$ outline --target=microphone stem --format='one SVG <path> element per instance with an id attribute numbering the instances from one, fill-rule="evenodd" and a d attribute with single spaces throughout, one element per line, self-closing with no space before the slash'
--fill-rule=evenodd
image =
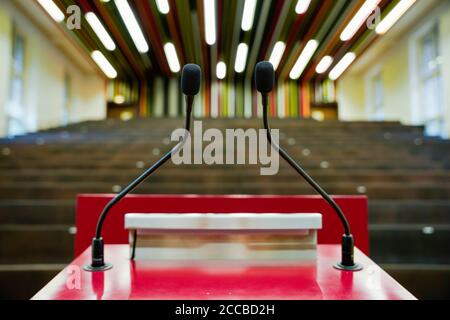
<path id="1" fill-rule="evenodd" d="M 268 119 L 268 97 L 265 93 L 262 95 L 263 115 L 264 126 L 267 132 L 267 138 L 270 144 L 282 157 L 290 166 L 294 169 L 316 190 L 327 202 L 334 210 L 343 224 L 346 236 L 351 236 L 350 226 L 342 210 L 337 204 L 319 184 L 284 150 L 274 142 L 272 138 L 271 131 Z"/>
<path id="2" fill-rule="evenodd" d="M 151 167 L 135 180 L 123 190 L 118 194 L 107 204 L 103 210 L 98 222 L 96 230 L 96 238 L 100 239 L 104 221 L 110 210 L 120 201 L 128 194 L 132 192 L 135 189 L 146 179 L 154 172 L 158 169 L 171 158 L 172 151 L 166 154 Z"/>
<path id="3" fill-rule="evenodd" d="M 97 224 L 96 230 L 95 239 L 100 240 L 101 238 L 101 233 L 105 219 L 109 213 L 110 210 L 127 195 L 137 188 L 137 187 L 151 175 L 162 166 L 169 160 L 171 159 L 173 154 L 177 152 L 183 147 L 186 142 L 187 135 L 190 131 L 191 124 L 191 120 L 192 106 L 194 98 L 193 96 L 186 96 L 186 101 L 187 109 L 186 120 L 185 125 L 186 135 L 171 151 L 167 153 L 159 160 L 148 169 L 140 176 L 118 194 L 106 205 L 101 214 Z"/>

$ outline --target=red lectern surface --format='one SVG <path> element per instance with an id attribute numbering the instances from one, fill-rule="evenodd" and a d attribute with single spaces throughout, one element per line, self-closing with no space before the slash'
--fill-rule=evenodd
<path id="1" fill-rule="evenodd" d="M 336 270 L 331 266 L 340 258 L 340 247 L 336 245 L 319 245 L 317 261 L 302 266 L 270 267 L 249 267 L 234 265 L 222 265 L 218 266 L 206 265 L 187 266 L 165 265 L 152 261 L 141 261 L 133 262 L 129 260 L 129 245 L 109 245 L 104 248 L 106 260 L 114 265 L 113 269 L 105 272 L 93 273 L 83 271 L 82 266 L 90 263 L 90 250 L 87 250 L 69 266 L 58 275 L 32 299 L 39 300 L 115 300 L 119 299 L 178 300 L 261 300 L 265 299 L 276 300 L 379 300 L 416 299 L 412 295 L 357 248 L 355 254 L 356 260 L 364 266 L 363 272 L 344 272 Z"/>
<path id="2" fill-rule="evenodd" d="M 218 196 L 192 195 L 130 195 L 121 201 L 110 213 L 105 222 L 103 230 L 103 238 L 107 244 L 128 244 L 128 234 L 124 227 L 124 214 L 129 213 L 260 213 L 321 213 L 323 217 L 323 229 L 318 232 L 318 244 L 339 244 L 342 238 L 343 230 L 341 223 L 332 208 L 319 196 L 255 196 L 251 195 L 245 196 L 234 195 Z M 76 223 L 77 231 L 75 243 L 75 256 L 79 256 L 91 244 L 98 218 L 105 205 L 112 199 L 113 195 L 80 195 L 77 200 Z M 365 254 L 369 254 L 368 223 L 368 204 L 366 196 L 335 196 L 333 197 L 345 213 L 350 223 L 357 247 L 361 249 Z"/>

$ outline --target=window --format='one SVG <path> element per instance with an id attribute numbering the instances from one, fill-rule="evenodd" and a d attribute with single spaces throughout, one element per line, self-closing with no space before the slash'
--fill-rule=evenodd
<path id="1" fill-rule="evenodd" d="M 445 136 L 444 106 L 442 72 L 442 57 L 440 56 L 439 39 L 439 34 L 437 26 L 436 26 L 419 40 L 419 69 L 418 67 L 419 79 L 420 117 L 422 122 L 425 126 L 427 135 L 434 136 Z"/>
<path id="2" fill-rule="evenodd" d="M 69 124 L 70 122 L 71 96 L 71 79 L 68 73 L 66 73 L 64 79 L 64 99 L 63 104 L 62 121 L 62 125 L 64 126 Z"/>
<path id="3" fill-rule="evenodd" d="M 26 133 L 25 116 L 25 112 L 23 104 L 24 85 L 25 67 L 25 43 L 23 37 L 18 34 L 19 33 L 14 32 L 13 37 L 12 55 L 11 76 L 9 100 L 7 108 L 8 124 L 8 136 L 14 136 Z"/>
<path id="4" fill-rule="evenodd" d="M 372 97 L 372 105 L 371 103 L 372 108 L 371 112 L 373 121 L 374 120 L 378 120 L 380 121 L 384 119 L 384 114 L 383 110 L 384 104 L 384 91 L 382 74 L 378 73 L 377 75 L 373 77 L 371 81 Z"/>
<path id="5" fill-rule="evenodd" d="M 381 71 L 377 71 L 377 72 L 370 75 L 366 81 L 367 94 L 366 99 L 367 99 L 366 104 L 367 112 L 369 120 L 380 121 L 384 120 L 384 92 L 383 79 Z"/>

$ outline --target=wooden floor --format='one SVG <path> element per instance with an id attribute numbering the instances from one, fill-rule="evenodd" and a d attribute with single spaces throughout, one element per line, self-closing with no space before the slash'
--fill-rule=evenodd
<path id="1" fill-rule="evenodd" d="M 450 142 L 423 137 L 423 128 L 402 126 L 397 123 L 354 123 L 332 122 L 319 123 L 308 120 L 274 120 L 271 127 L 281 129 L 281 144 L 332 194 L 365 194 L 369 195 L 370 217 L 371 257 L 420 298 L 450 298 L 450 251 L 447 247 L 450 241 Z M 123 187 L 142 171 L 142 167 L 152 164 L 172 145 L 168 139 L 172 130 L 183 125 L 183 119 L 155 119 L 147 120 L 88 122 L 8 140 L 0 140 L 0 284 L 0 298 L 29 298 L 67 263 L 72 259 L 74 234 L 75 198 L 78 193 L 112 193 Z M 277 177 L 259 176 L 259 166 L 204 166 L 197 165 L 179 166 L 169 163 L 143 185 L 136 193 L 211 194 L 314 194 L 313 190 L 283 162 Z M 210 128 L 258 128 L 262 125 L 259 119 L 247 120 L 204 120 L 204 130 Z"/>

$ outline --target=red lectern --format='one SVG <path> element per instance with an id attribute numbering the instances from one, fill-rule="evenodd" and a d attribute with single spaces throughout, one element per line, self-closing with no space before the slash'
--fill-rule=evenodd
<path id="1" fill-rule="evenodd" d="M 328 300 L 357 299 L 416 299 L 410 293 L 366 256 L 369 252 L 368 235 L 367 199 L 363 197 L 333 197 L 346 213 L 353 230 L 357 247 L 355 252 L 356 260 L 365 268 L 359 272 L 345 272 L 336 270 L 332 267 L 340 258 L 341 225 L 331 208 L 320 197 L 306 196 L 131 196 L 126 198 L 112 211 L 106 222 L 104 231 L 106 260 L 114 265 L 111 271 L 92 273 L 83 271 L 82 267 L 90 262 L 90 244 L 98 217 L 102 209 L 112 196 L 86 195 L 78 197 L 77 212 L 77 233 L 75 251 L 77 258 L 32 299 L 160 299 L 189 300 L 214 299 L 283 300 L 324 299 Z M 231 264 L 216 264 L 210 263 L 191 265 L 159 261 L 129 261 L 128 234 L 124 228 L 124 214 L 129 213 L 195 213 L 308 213 L 315 212 L 323 214 L 323 229 L 319 231 L 316 261 L 296 266 L 258 266 Z"/>

